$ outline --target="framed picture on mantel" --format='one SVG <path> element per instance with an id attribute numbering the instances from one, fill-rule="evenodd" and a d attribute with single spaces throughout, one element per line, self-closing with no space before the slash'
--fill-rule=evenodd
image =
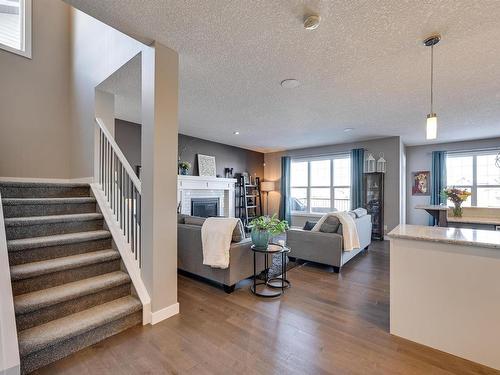
<path id="1" fill-rule="evenodd" d="M 214 156 L 210 156 L 199 154 L 197 155 L 198 161 L 198 171 L 199 176 L 205 176 L 216 177 L 216 163 L 215 158 Z"/>

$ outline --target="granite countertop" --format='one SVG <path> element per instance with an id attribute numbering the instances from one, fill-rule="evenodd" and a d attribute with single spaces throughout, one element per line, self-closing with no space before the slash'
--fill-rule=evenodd
<path id="1" fill-rule="evenodd" d="M 418 225 L 400 224 L 388 234 L 389 238 L 416 240 L 470 246 L 498 249 L 500 249 L 500 231 L 479 230 L 464 228 L 438 227 L 424 226 Z"/>
<path id="2" fill-rule="evenodd" d="M 418 205 L 414 207 L 417 209 L 432 210 L 447 211 L 448 209 L 448 207 L 443 205 Z"/>

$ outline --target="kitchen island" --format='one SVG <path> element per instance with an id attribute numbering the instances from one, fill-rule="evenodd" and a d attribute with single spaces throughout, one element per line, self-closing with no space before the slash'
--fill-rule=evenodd
<path id="1" fill-rule="evenodd" d="M 400 225 L 389 233 L 390 242 L 390 332 L 395 335 L 500 370 L 500 232 L 474 229 L 433 227 L 414 225 Z"/>

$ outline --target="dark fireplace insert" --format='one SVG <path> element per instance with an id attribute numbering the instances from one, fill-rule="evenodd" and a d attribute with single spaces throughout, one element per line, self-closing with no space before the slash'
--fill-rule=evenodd
<path id="1" fill-rule="evenodd" d="M 191 198 L 191 215 L 201 217 L 215 217 L 219 216 L 219 198 Z"/>

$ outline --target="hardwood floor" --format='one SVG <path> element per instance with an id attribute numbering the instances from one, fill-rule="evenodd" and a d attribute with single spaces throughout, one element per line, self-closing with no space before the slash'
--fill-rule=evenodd
<path id="1" fill-rule="evenodd" d="M 369 251 L 361 254 L 349 263 L 340 274 L 334 274 L 330 268 L 305 263 L 289 271 L 288 276 L 292 286 L 281 299 L 267 300 L 256 298 L 248 290 L 249 282 L 229 296 L 221 290 L 183 276 L 179 276 L 179 296 L 181 314 L 154 326 L 138 326 L 75 354 L 37 372 L 39 374 L 218 374 L 496 374 L 500 372 L 390 335 L 389 330 L 389 258 L 387 242 L 376 242 Z"/>

